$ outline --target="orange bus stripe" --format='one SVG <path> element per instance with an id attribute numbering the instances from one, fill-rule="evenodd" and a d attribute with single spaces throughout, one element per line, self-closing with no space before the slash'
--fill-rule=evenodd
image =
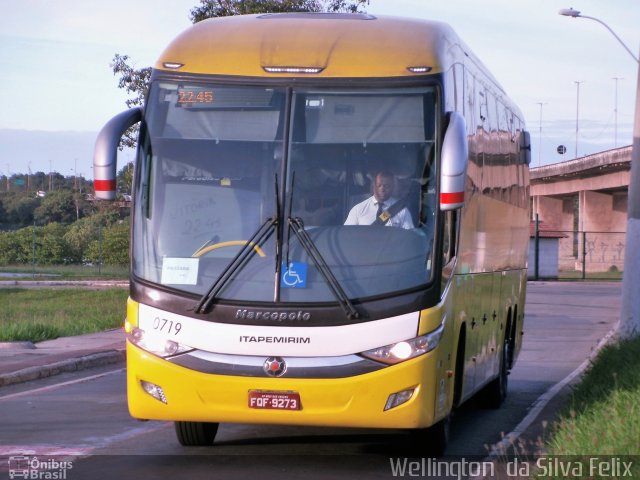
<path id="1" fill-rule="evenodd" d="M 441 193 L 440 197 L 441 203 L 445 204 L 449 204 L 460 203 L 464 202 L 464 192 L 452 192 L 450 193 Z"/>
<path id="2" fill-rule="evenodd" d="M 98 191 L 115 191 L 116 189 L 116 181 L 115 179 L 111 180 L 102 180 L 94 179 L 94 189 Z"/>

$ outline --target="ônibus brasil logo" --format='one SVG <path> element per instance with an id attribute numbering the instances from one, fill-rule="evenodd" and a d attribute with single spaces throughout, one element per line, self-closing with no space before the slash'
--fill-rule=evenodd
<path id="1" fill-rule="evenodd" d="M 20 478 L 24 479 L 51 480 L 63 480 L 67 479 L 67 471 L 72 469 L 73 466 L 71 461 L 64 461 L 53 459 L 40 460 L 35 456 L 32 457 L 23 455 L 17 456 L 10 456 L 8 460 L 9 466 L 9 478 L 12 479 Z"/>

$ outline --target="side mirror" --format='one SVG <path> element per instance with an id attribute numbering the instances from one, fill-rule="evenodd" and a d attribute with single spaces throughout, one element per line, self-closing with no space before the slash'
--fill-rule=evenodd
<path id="1" fill-rule="evenodd" d="M 114 117 L 102 128 L 97 137 L 94 152 L 94 181 L 95 197 L 104 200 L 114 200 L 116 195 L 117 156 L 117 152 L 121 137 L 128 128 L 142 120 L 142 108 L 138 107 L 120 113 Z"/>
<path id="2" fill-rule="evenodd" d="M 522 131 L 520 135 L 520 142 L 519 146 L 520 162 L 523 164 L 529 165 L 531 161 L 531 146 L 530 133 L 527 131 Z"/>
<path id="3" fill-rule="evenodd" d="M 468 160 L 468 143 L 465 120 L 463 116 L 456 112 L 448 112 L 449 120 L 442 147 L 441 158 L 440 199 L 440 208 L 442 211 L 460 209 L 464 204 L 464 197 Z"/>

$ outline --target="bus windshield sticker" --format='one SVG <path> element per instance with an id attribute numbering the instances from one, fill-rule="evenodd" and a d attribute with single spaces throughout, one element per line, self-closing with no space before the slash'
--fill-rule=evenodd
<path id="1" fill-rule="evenodd" d="M 283 262 L 281 277 L 281 288 L 306 288 L 307 276 L 307 264 L 302 262 L 290 262 L 288 267 Z"/>
<path id="2" fill-rule="evenodd" d="M 163 284 L 186 285 L 196 285 L 197 283 L 199 260 L 198 258 L 175 258 L 163 257 L 161 283 Z"/>

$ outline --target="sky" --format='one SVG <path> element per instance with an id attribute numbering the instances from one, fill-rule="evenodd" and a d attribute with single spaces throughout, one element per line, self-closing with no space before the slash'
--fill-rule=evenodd
<path id="1" fill-rule="evenodd" d="M 606 23 L 637 57 L 640 47 L 640 0 L 498 0 L 370 0 L 367 13 L 431 19 L 448 23 L 492 72 L 523 113 L 532 137 L 532 166 L 551 164 L 581 156 L 631 144 L 638 70 L 638 64 L 606 28 L 592 19 L 561 17 L 557 10 L 571 7 Z M 151 66 L 167 44 L 190 25 L 189 12 L 200 0 L 116 0 L 88 2 L 84 0 L 19 0 L 0 15 L 0 61 L 4 66 L 0 75 L 0 175 L 41 171 L 92 177 L 91 165 L 96 134 L 111 117 L 125 109 L 126 93 L 117 87 L 118 80 L 112 73 L 110 64 L 115 54 L 127 54 L 137 68 Z M 134 157 L 130 151 L 119 157 L 120 166 Z M 564 156 L 556 152 L 559 145 L 567 147 Z"/>

